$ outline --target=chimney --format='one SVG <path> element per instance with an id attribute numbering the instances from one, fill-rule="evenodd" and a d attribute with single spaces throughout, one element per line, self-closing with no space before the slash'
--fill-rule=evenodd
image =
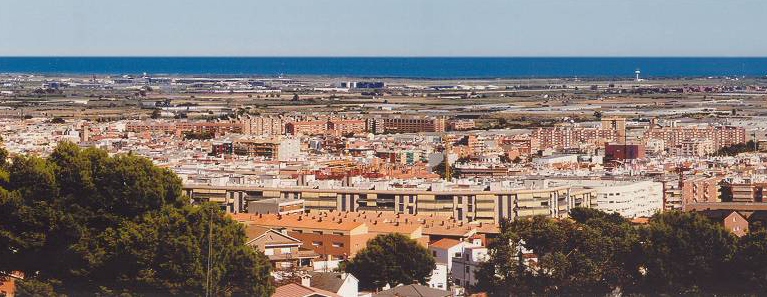
<path id="1" fill-rule="evenodd" d="M 301 279 L 301 285 L 306 287 L 310 287 L 311 285 L 311 278 L 307 275 L 308 276 L 303 276 Z"/>

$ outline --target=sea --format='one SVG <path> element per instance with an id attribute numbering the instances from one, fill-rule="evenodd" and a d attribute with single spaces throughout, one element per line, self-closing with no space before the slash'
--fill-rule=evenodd
<path id="1" fill-rule="evenodd" d="M 140 74 L 192 76 L 196 75 L 217 76 L 313 76 L 343 77 L 447 79 L 496 78 L 632 78 L 638 70 L 642 78 L 723 77 L 767 77 L 767 57 L 0 57 L 0 73 L 14 74 L 69 75 L 136 75 Z"/>

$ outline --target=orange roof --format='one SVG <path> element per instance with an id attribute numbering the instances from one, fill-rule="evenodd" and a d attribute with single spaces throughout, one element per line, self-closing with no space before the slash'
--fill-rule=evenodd
<path id="1" fill-rule="evenodd" d="M 462 242 L 454 239 L 446 238 L 442 239 L 428 246 L 442 249 L 446 250 L 457 245 L 461 243 Z"/>
<path id="2" fill-rule="evenodd" d="M 648 224 L 649 222 L 649 218 L 643 217 L 639 217 L 631 220 L 631 223 L 636 224 Z"/>
<path id="3" fill-rule="evenodd" d="M 258 215 L 250 215 L 249 221 L 254 225 L 272 228 L 286 227 L 314 229 L 333 230 L 339 230 L 350 231 L 366 224 L 359 222 L 354 222 L 350 220 L 336 220 L 325 217 L 306 215 L 287 215 L 265 214 Z"/>
<path id="4" fill-rule="evenodd" d="M 368 224 L 369 232 L 374 233 L 394 233 L 411 234 L 421 228 L 421 226 L 416 225 L 398 224 L 400 225 L 384 224 Z"/>
<path id="5" fill-rule="evenodd" d="M 318 294 L 322 296 L 333 297 L 341 297 L 340 295 L 327 291 L 315 288 L 309 287 L 294 283 L 289 284 L 285 285 L 275 288 L 275 293 L 271 297 L 300 297 L 313 296 L 314 294 Z"/>

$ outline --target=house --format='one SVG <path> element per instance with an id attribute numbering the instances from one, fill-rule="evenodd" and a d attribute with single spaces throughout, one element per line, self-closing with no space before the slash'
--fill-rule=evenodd
<path id="1" fill-rule="evenodd" d="M 454 295 L 451 292 L 443 290 L 431 288 L 422 285 L 416 284 L 412 284 L 410 285 L 406 285 L 400 286 L 374 294 L 373 297 L 441 297 L 450 297 Z"/>
<path id="2" fill-rule="evenodd" d="M 272 265 L 275 270 L 286 269 L 293 267 L 308 267 L 312 265 L 313 260 L 320 256 L 312 250 L 305 250 L 300 247 L 304 244 L 299 240 L 284 233 L 268 228 L 252 225 L 246 226 L 246 236 L 247 238 L 246 245 L 254 247 L 264 253 L 269 259 Z"/>
<path id="3" fill-rule="evenodd" d="M 450 238 L 443 238 L 429 245 L 428 248 L 435 260 L 436 267 L 432 274 L 428 285 L 433 288 L 442 289 L 449 289 L 448 279 L 450 278 L 453 264 L 453 258 L 457 257 L 460 258 L 465 248 L 480 246 L 479 244 L 467 242 Z"/>
<path id="4" fill-rule="evenodd" d="M 480 264 L 486 261 L 489 257 L 487 248 L 479 246 L 465 246 L 461 252 L 461 255 L 452 258 L 452 265 L 451 276 L 455 285 L 461 287 L 466 287 L 476 285 L 477 281 L 476 274 L 479 269 Z"/>
<path id="5" fill-rule="evenodd" d="M 358 284 L 359 286 L 359 279 L 348 273 L 326 272 L 312 272 L 306 280 L 306 283 L 302 283 L 303 285 L 312 287 L 335 293 L 343 297 L 358 297 L 359 293 Z"/>
<path id="6" fill-rule="evenodd" d="M 327 291 L 298 284 L 292 283 L 285 285 L 275 288 L 275 293 L 271 297 L 341 297 L 340 295 Z"/>

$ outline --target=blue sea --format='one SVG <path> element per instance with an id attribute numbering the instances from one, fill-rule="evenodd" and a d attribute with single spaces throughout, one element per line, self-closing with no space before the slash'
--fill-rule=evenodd
<path id="1" fill-rule="evenodd" d="M 640 70 L 642 77 L 686 77 L 733 76 L 764 77 L 767 73 L 767 57 L 751 58 L 701 57 L 681 58 L 673 57 L 460 57 L 0 57 L 0 73 L 99 75 L 141 74 L 146 73 L 154 75 L 191 75 L 306 76 L 392 77 L 413 78 L 538 78 L 601 77 L 610 78 L 633 77 L 636 70 Z"/>

